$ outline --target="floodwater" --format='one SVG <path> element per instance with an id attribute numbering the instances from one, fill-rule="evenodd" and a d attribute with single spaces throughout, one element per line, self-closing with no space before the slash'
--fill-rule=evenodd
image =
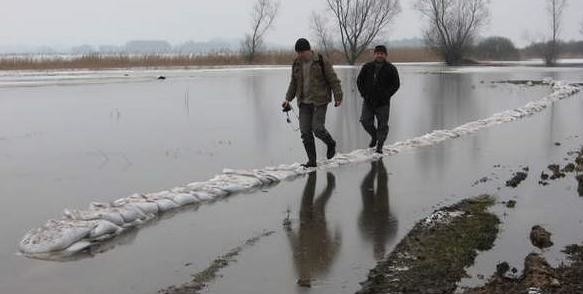
<path id="1" fill-rule="evenodd" d="M 567 152 L 583 144 L 583 94 L 574 95 L 535 115 L 440 144 L 387 157 L 381 162 L 356 164 L 318 172 L 251 193 L 239 194 L 208 204 L 187 208 L 120 237 L 109 249 L 93 257 L 63 262 L 34 260 L 17 255 L 17 244 L 27 231 L 61 215 L 64 208 L 85 208 L 93 201 L 108 202 L 137 192 L 154 192 L 195 181 L 206 181 L 226 168 L 256 168 L 305 160 L 294 114 L 289 125 L 279 108 L 289 79 L 289 68 L 177 71 L 113 73 L 73 79 L 57 77 L 35 84 L 35 78 L 13 78 L 2 73 L 0 82 L 0 293 L 152 293 L 191 281 L 193 275 L 206 269 L 212 261 L 265 231 L 275 231 L 240 252 L 235 262 L 222 269 L 201 293 L 354 293 L 376 262 L 392 249 L 416 222 L 437 207 L 483 193 L 493 193 L 501 199 L 517 199 L 519 209 L 505 212 L 504 227 L 494 250 L 481 254 L 470 273 L 490 275 L 498 261 L 506 260 L 518 268 L 530 249 L 527 236 L 534 222 L 548 225 L 556 237 L 554 248 L 546 253 L 554 263 L 559 262 L 561 246 L 581 241 L 583 199 L 577 196 L 574 179 L 567 178 L 540 189 L 537 184 L 538 173 L 548 164 L 561 161 Z M 447 129 L 528 103 L 551 93 L 550 88 L 496 84 L 491 81 L 551 78 L 555 80 L 583 81 L 583 70 L 574 68 L 547 69 L 522 67 L 445 69 L 437 65 L 399 65 L 403 87 L 392 101 L 389 144 L 440 129 Z M 343 153 L 367 146 L 368 139 L 358 122 L 361 102 L 354 85 L 357 68 L 338 67 L 345 94 L 345 104 L 339 108 L 329 107 L 327 125 Z M 525 184 L 516 190 L 498 189 L 515 169 L 527 165 L 532 169 Z M 499 179 L 473 188 L 472 184 L 484 175 Z M 309 281 L 310 288 L 298 286 L 298 280 Z M 319 157 L 325 154 L 324 146 L 319 145 Z M 157 75 L 165 75 L 167 80 L 156 80 Z"/>

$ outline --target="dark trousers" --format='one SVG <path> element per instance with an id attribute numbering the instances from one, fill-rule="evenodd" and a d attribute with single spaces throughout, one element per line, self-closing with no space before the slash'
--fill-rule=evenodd
<path id="1" fill-rule="evenodd" d="M 301 137 L 310 161 L 315 161 L 316 157 L 315 148 L 314 136 L 321 140 L 328 146 L 333 146 L 336 144 L 332 137 L 325 127 L 325 123 L 327 108 L 328 104 L 321 105 L 305 104 L 301 103 L 299 107 L 299 118 Z"/>
<path id="2" fill-rule="evenodd" d="M 369 135 L 377 140 L 377 146 L 382 146 L 384 143 L 388 135 L 389 128 L 388 124 L 390 112 L 390 105 L 384 105 L 377 107 L 370 107 L 367 103 L 363 103 L 361 116 L 360 121 L 362 125 Z M 375 117 L 377 121 L 377 125 L 375 128 Z"/>

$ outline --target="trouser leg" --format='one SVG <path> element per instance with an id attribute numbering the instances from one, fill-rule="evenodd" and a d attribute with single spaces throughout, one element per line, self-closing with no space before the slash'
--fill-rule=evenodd
<path id="1" fill-rule="evenodd" d="M 330 134 L 325 127 L 326 114 L 327 110 L 327 104 L 314 107 L 314 113 L 312 123 L 313 132 L 315 136 L 321 140 L 328 146 L 335 146 L 335 142 Z"/>
<path id="2" fill-rule="evenodd" d="M 374 121 L 375 116 L 374 113 L 374 109 L 369 106 L 365 103 L 363 102 L 361 115 L 360 120 L 361 123 L 366 132 L 370 135 L 374 142 L 377 138 L 377 129 L 375 128 Z"/>
<path id="3" fill-rule="evenodd" d="M 310 104 L 300 104 L 299 108 L 300 108 L 299 120 L 300 124 L 300 129 L 302 141 L 308 158 L 308 163 L 316 164 L 316 151 L 312 123 L 314 116 L 314 106 Z"/>
<path id="4" fill-rule="evenodd" d="M 377 151 L 379 148 L 381 149 L 388 136 L 389 128 L 388 124 L 390 113 L 390 105 L 385 105 L 375 109 L 375 114 L 377 121 Z"/>
<path id="5" fill-rule="evenodd" d="M 327 104 L 323 105 L 314 107 L 314 113 L 313 124 L 312 126 L 314 131 L 314 135 L 321 140 L 327 145 L 327 153 L 326 155 L 327 159 L 331 159 L 335 156 L 336 152 L 336 143 L 330 134 L 325 127 L 325 121 L 327 108 Z"/>

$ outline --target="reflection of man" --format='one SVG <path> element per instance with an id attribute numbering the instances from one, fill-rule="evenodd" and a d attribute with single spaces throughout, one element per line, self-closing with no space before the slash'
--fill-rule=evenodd
<path id="1" fill-rule="evenodd" d="M 361 184 L 361 192 L 363 204 L 363 209 L 359 217 L 359 225 L 362 233 L 366 239 L 372 239 L 375 259 L 380 261 L 384 258 L 386 242 L 395 237 L 397 226 L 396 221 L 391 219 L 389 207 L 388 175 L 382 160 L 371 162 L 371 169 L 364 178 Z M 375 193 L 374 184 L 375 176 L 377 179 L 377 188 Z"/>
<path id="2" fill-rule="evenodd" d="M 308 157 L 308 162 L 302 165 L 305 167 L 316 167 L 316 151 L 314 135 L 321 140 L 327 145 L 327 158 L 330 159 L 334 157 L 336 153 L 336 143 L 325 127 L 325 123 L 327 108 L 332 99 L 331 97 L 333 92 L 336 108 L 342 104 L 343 96 L 340 82 L 330 62 L 320 54 L 318 54 L 311 50 L 310 44 L 306 39 L 300 38 L 295 45 L 295 50 L 297 54 L 297 58 L 293 61 L 291 78 L 286 95 L 285 99 L 282 105 L 284 109 L 289 109 L 291 101 L 297 96 L 299 109 L 299 117 L 301 137 Z"/>
<path id="3" fill-rule="evenodd" d="M 363 66 L 358 76 L 357 81 L 358 90 L 364 99 L 361 116 L 360 120 L 364 128 L 371 137 L 370 148 L 376 147 L 376 153 L 382 153 L 383 145 L 387 137 L 389 129 L 388 125 L 390 110 L 390 99 L 396 93 L 400 86 L 400 82 L 398 72 L 395 66 L 386 60 L 387 56 L 387 48 L 381 45 L 374 48 L 374 61 L 368 63 Z M 374 125 L 375 117 L 377 121 L 377 126 Z"/>
<path id="4" fill-rule="evenodd" d="M 316 171 L 309 174 L 303 194 L 300 210 L 300 222 L 297 234 L 292 231 L 288 232 L 288 238 L 293 251 L 294 262 L 298 276 L 298 285 L 310 288 L 312 279 L 319 275 L 327 272 L 338 252 L 340 244 L 340 235 L 338 231 L 332 236 L 328 229 L 325 214 L 325 207 L 332 194 L 335 187 L 335 177 L 330 173 L 327 174 L 327 185 L 322 193 L 315 200 L 316 178 Z"/>

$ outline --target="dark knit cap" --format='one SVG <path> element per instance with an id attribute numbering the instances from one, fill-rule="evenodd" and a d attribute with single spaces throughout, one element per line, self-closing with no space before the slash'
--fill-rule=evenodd
<path id="1" fill-rule="evenodd" d="M 306 51 L 311 50 L 310 44 L 308 40 L 304 38 L 301 38 L 297 40 L 295 44 L 295 51 L 298 52 Z"/>
<path id="2" fill-rule="evenodd" d="M 375 53 L 380 52 L 387 54 L 387 50 L 386 46 L 382 45 L 379 45 L 375 47 L 374 51 Z"/>

